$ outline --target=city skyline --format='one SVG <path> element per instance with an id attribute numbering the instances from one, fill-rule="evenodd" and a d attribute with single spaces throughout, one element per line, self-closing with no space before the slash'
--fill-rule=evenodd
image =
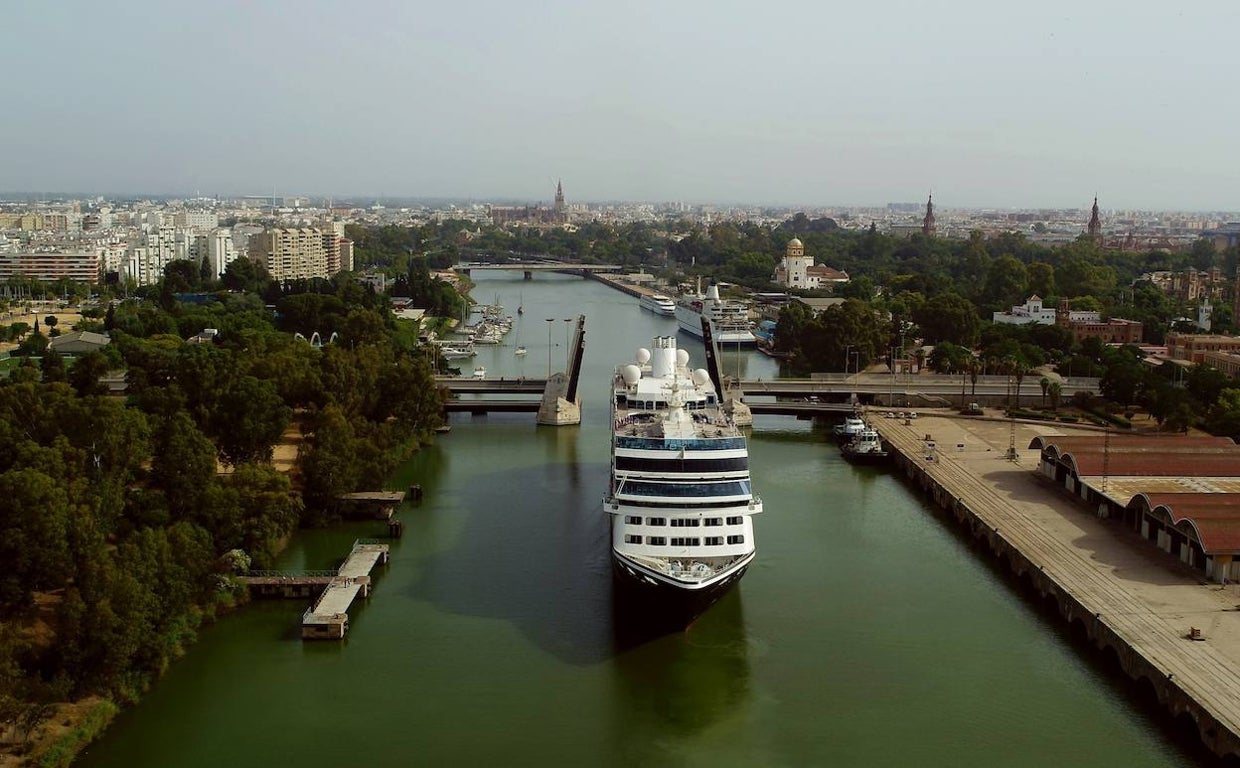
<path id="1" fill-rule="evenodd" d="M 656 201 L 802 207 L 874 206 L 924 199 L 930 192 L 944 208 L 1087 208 L 1094 192 L 1109 210 L 1227 211 L 1240 209 L 1240 173 L 1225 165 L 1237 107 L 1223 98 L 1231 65 L 1226 34 L 1240 13 L 1232 4 L 1203 0 L 1180 10 L 1134 13 L 1128 4 L 1049 2 L 1034 8 L 1000 9 L 978 2 L 926 7 L 909 1 L 864 8 L 832 8 L 789 2 L 755 8 L 699 3 L 643 4 L 617 9 L 552 2 L 534 9 L 490 2 L 471 9 L 372 2 L 355 11 L 324 2 L 257 7 L 231 3 L 178 7 L 137 1 L 123 17 L 95 4 L 18 2 L 8 17 L 21 34 L 0 55 L 11 71 L 35 71 L 44 86 L 27 90 L 6 126 L 12 152 L 3 184 L 17 191 L 227 196 L 266 194 L 439 199 L 546 201 L 562 176 L 569 201 Z"/>

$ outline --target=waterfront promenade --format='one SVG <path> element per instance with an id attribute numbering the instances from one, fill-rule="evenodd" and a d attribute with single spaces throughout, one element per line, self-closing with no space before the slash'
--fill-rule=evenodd
<path id="1" fill-rule="evenodd" d="M 1088 508 L 1038 476 L 1039 451 L 1026 449 L 1034 435 L 1082 432 L 1059 424 L 1015 424 L 1016 463 L 1005 458 L 1013 435 L 1011 422 L 930 416 L 911 421 L 877 418 L 872 422 L 900 456 L 901 469 L 995 552 L 1032 591 L 1054 605 L 1076 634 L 1100 650 L 1138 685 L 1138 690 L 1176 718 L 1179 731 L 1194 732 L 1218 756 L 1234 756 L 1240 749 L 1240 594 L 1237 587 L 1203 583 L 1201 577 L 1121 527 L 1096 518 Z M 1188 637 L 1193 628 L 1199 630 L 1200 641 Z M 928 450 L 926 436 L 933 438 L 934 450 Z"/>

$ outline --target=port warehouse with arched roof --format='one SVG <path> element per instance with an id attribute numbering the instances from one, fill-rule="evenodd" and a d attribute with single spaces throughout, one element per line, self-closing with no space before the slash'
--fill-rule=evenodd
<path id="1" fill-rule="evenodd" d="M 1039 436 L 1028 447 L 1041 450 L 1039 473 L 1096 509 L 1100 517 L 1122 520 L 1124 526 L 1214 581 L 1240 581 L 1240 447 L 1227 437 L 1113 435 Z"/>

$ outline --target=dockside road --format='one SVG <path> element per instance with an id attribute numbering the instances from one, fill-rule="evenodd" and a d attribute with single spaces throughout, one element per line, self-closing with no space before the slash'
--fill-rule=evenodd
<path id="1" fill-rule="evenodd" d="M 871 422 L 896 452 L 899 469 L 993 551 L 1034 594 L 1051 604 L 1077 635 L 1101 651 L 1137 684 L 1139 695 L 1155 698 L 1185 732 L 1193 729 L 1215 755 L 1233 757 L 1240 753 L 1240 593 L 1237 586 L 1215 585 L 1121 527 L 1097 518 L 1090 509 L 1038 475 L 1039 451 L 1025 448 L 1038 434 L 1074 434 L 1082 431 L 1060 424 L 1022 424 L 933 415 L 909 421 L 871 414 Z M 1017 461 L 1007 459 L 1009 447 L 1015 445 Z"/>

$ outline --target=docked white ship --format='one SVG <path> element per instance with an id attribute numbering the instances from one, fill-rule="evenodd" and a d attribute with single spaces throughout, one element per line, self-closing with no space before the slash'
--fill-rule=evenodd
<path id="1" fill-rule="evenodd" d="M 721 409 L 720 396 L 706 369 L 689 370 L 689 353 L 677 349 L 674 336 L 654 338 L 652 350 L 638 349 L 635 362 L 618 367 L 614 380 L 612 402 L 613 431 L 610 487 L 603 506 L 611 518 L 612 561 L 619 588 L 641 600 L 643 615 L 665 617 L 686 626 L 741 578 L 756 554 L 751 517 L 763 510 L 762 500 L 752 492 L 746 438 Z"/>
<path id="2" fill-rule="evenodd" d="M 733 345 L 754 345 L 756 341 L 747 306 L 743 302 L 721 299 L 717 285 L 711 284 L 704 295 L 700 292 L 700 284 L 697 292 L 680 296 L 675 305 L 675 314 L 680 328 L 698 338 L 703 338 L 701 319 L 705 317 L 710 320 L 714 340 L 722 347 Z"/>
<path id="3" fill-rule="evenodd" d="M 643 294 L 639 303 L 641 307 L 657 314 L 671 317 L 675 315 L 675 303 L 670 297 L 660 294 Z"/>

